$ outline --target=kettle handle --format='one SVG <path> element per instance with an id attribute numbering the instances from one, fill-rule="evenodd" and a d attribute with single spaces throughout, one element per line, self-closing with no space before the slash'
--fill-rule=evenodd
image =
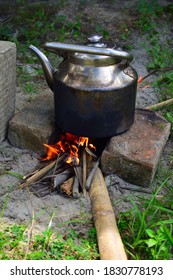
<path id="1" fill-rule="evenodd" d="M 124 51 L 117 50 L 109 48 L 95 47 L 86 46 L 82 45 L 78 45 L 55 42 L 48 42 L 43 45 L 44 49 L 51 51 L 55 53 L 58 53 L 58 50 L 63 50 L 67 51 L 84 53 L 109 56 L 115 57 L 120 59 L 124 59 L 130 61 L 134 60 L 133 59 L 133 56 L 130 54 Z"/>

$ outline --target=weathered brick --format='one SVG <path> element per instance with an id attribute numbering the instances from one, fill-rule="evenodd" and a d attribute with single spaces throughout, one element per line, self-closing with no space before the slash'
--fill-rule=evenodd
<path id="1" fill-rule="evenodd" d="M 6 136 L 8 124 L 9 121 L 12 117 L 14 113 L 15 105 L 16 82 L 16 46 L 14 43 L 6 41 L 0 41 L 0 142 L 2 142 Z"/>
<path id="2" fill-rule="evenodd" d="M 54 108 L 53 93 L 46 93 L 44 94 L 39 94 L 35 99 L 30 102 L 24 107 L 23 107 L 21 111 L 15 114 L 15 115 L 9 123 L 8 138 L 11 144 L 16 147 L 28 149 L 32 151 L 42 153 L 45 149 L 43 143 L 47 143 L 50 136 L 53 130 L 54 122 Z"/>
<path id="3" fill-rule="evenodd" d="M 136 110 L 135 120 L 131 128 L 126 132 L 120 135 L 111 138 L 105 149 L 102 154 L 101 161 L 101 166 L 102 170 L 105 175 L 111 174 L 115 174 L 126 181 L 133 184 L 146 187 L 150 185 L 154 177 L 160 157 L 167 141 L 170 133 L 170 129 L 171 125 L 161 116 L 155 112 L 152 111 L 139 109 L 140 110 Z"/>

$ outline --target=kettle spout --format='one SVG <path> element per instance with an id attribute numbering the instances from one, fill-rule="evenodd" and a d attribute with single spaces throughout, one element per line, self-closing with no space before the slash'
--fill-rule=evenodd
<path id="1" fill-rule="evenodd" d="M 30 45 L 29 48 L 30 49 L 36 54 L 40 61 L 44 72 L 47 83 L 50 89 L 53 91 L 53 72 L 54 72 L 53 68 L 48 59 L 39 49 L 32 45 Z"/>

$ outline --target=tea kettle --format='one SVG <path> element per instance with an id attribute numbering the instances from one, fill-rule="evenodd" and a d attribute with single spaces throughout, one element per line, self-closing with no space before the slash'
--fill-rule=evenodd
<path id="1" fill-rule="evenodd" d="M 137 84 L 137 73 L 129 64 L 133 59 L 132 55 L 119 49 L 109 48 L 100 40 L 102 36 L 98 35 L 88 37 L 88 45 L 78 45 L 55 42 L 49 42 L 44 44 L 44 49 L 48 50 L 64 57 L 63 62 L 54 70 L 44 53 L 32 45 L 29 47 L 38 57 L 41 63 L 45 76 L 48 85 L 54 94 L 55 116 L 55 121 L 58 127 L 63 131 L 71 133 L 78 136 L 82 136 L 98 138 L 103 138 L 113 136 L 121 133 L 129 129 L 132 124 L 134 119 Z"/>

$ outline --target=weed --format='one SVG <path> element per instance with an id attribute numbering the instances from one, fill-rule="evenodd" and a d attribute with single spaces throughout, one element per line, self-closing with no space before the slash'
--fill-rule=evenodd
<path id="1" fill-rule="evenodd" d="M 148 2 L 147 0 L 138 0 L 137 6 L 137 10 L 139 14 L 139 19 L 137 20 L 137 24 L 140 29 L 146 32 L 150 31 L 154 28 L 152 27 L 156 27 L 156 22 L 152 20 L 157 20 L 159 16 L 161 16 L 163 13 L 163 7 L 160 5 L 159 5 L 157 0 L 153 0 Z"/>
<path id="2" fill-rule="evenodd" d="M 26 226 L 22 225 L 15 225 L 11 226 L 6 226 L 3 230 L 3 232 L 1 228 L 0 235 L 0 259 L 17 259 L 19 254 L 20 258 L 19 259 L 24 255 L 20 248 L 21 245 L 20 244 L 23 238 L 23 235 L 26 229 Z M 19 252 L 19 251 L 21 251 L 20 255 Z"/>
<path id="3" fill-rule="evenodd" d="M 67 38 L 76 39 L 80 36 L 81 23 L 80 22 L 80 17 L 77 17 L 74 21 L 70 21 L 67 16 L 57 14 L 57 8 L 64 5 L 64 1 L 56 1 L 57 3 L 51 6 L 50 3 L 29 3 L 25 1 L 17 1 L 15 12 L 15 15 L 11 17 L 7 22 L 0 24 L 0 40 L 6 40 L 11 41 L 16 43 L 17 49 L 17 60 L 22 62 L 22 65 L 33 65 L 36 59 L 31 54 L 28 48 L 30 44 L 36 45 L 40 46 L 43 42 L 52 40 L 59 41 L 63 41 Z M 17 67 L 17 77 L 18 83 L 24 91 L 26 93 L 30 95 L 30 99 L 33 93 L 37 93 L 43 82 L 43 79 L 40 84 L 38 82 L 41 78 L 39 71 L 35 70 L 35 77 L 21 67 Z M 2 5 L 2 11 L 4 8 L 4 13 L 8 13 L 9 7 Z M 27 11 L 27 17 L 26 14 L 26 9 Z"/>
<path id="4" fill-rule="evenodd" d="M 98 249 L 96 243 L 96 231 L 92 228 L 88 232 L 88 238 L 83 238 L 77 233 L 73 229 L 69 229 L 69 232 L 63 235 L 56 233 L 50 230 L 49 226 L 46 231 L 39 234 L 33 234 L 30 244 L 29 251 L 26 257 L 24 253 L 27 247 L 27 239 L 25 235 L 26 226 L 22 225 L 12 225 L 8 226 L 1 225 L 0 232 L 0 259 L 25 259 L 32 260 L 50 260 L 54 259 L 61 260 L 65 260 L 93 259 L 99 259 Z"/>
<path id="5" fill-rule="evenodd" d="M 173 5 L 169 5 L 164 8 L 159 4 L 157 0 L 147 1 L 139 0 L 137 8 L 139 15 L 137 22 L 138 27 L 144 32 L 146 33 L 146 49 L 148 54 L 149 62 L 147 66 L 149 71 L 157 69 L 163 69 L 161 68 L 172 66 L 173 58 L 173 53 L 171 47 L 172 42 L 168 39 L 163 39 L 168 37 L 169 31 L 165 26 L 161 29 L 159 26 L 160 17 L 166 13 L 168 20 L 172 15 Z M 156 76 L 152 84 L 152 85 L 156 90 L 158 94 L 160 101 L 163 101 L 173 97 L 173 71 L 167 71 L 163 72 L 159 72 L 159 77 Z M 172 123 L 172 119 L 171 106 L 163 110 L 165 118 Z M 160 38 L 159 33 L 162 32 L 163 36 L 162 40 Z"/>
<path id="6" fill-rule="evenodd" d="M 166 112 L 165 116 L 167 119 L 172 125 L 172 131 L 173 129 L 173 114 L 172 114 L 168 112 Z"/>
<path id="7" fill-rule="evenodd" d="M 130 199 L 133 206 L 133 209 L 125 213 L 121 213 L 118 222 L 118 226 L 121 232 L 121 235 L 130 258 L 135 259 L 152 259 L 156 260 L 163 259 L 171 259 L 173 251 L 173 240 L 172 236 L 173 232 L 173 221 L 172 217 L 173 213 L 172 200 L 170 196 L 168 203 L 165 197 L 160 200 L 156 199 L 158 194 L 168 181 L 169 176 L 157 189 L 152 196 L 151 199 L 144 200 L 143 197 L 139 203 L 140 207 L 135 203 L 133 199 Z M 170 205 L 167 207 L 164 205 Z"/>

